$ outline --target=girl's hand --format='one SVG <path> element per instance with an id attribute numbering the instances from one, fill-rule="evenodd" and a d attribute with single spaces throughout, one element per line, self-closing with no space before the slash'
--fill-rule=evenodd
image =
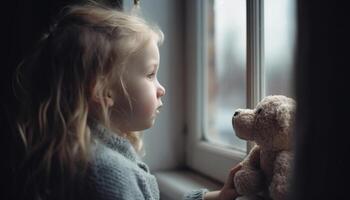
<path id="1" fill-rule="evenodd" d="M 242 168 L 241 164 L 238 164 L 238 165 L 231 169 L 228 177 L 222 189 L 218 191 L 207 192 L 204 196 L 204 200 L 232 200 L 239 196 L 234 187 L 233 178 L 236 172 Z"/>
<path id="2" fill-rule="evenodd" d="M 220 190 L 219 197 L 220 200 L 230 200 L 234 199 L 239 196 L 234 187 L 234 183 L 233 180 L 235 173 L 241 169 L 242 165 L 240 163 L 233 168 L 231 169 L 228 177 L 222 189 Z"/>

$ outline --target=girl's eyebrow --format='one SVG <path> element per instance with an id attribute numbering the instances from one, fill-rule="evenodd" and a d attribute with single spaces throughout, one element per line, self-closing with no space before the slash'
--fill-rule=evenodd
<path id="1" fill-rule="evenodd" d="M 153 68 L 151 69 L 157 69 L 159 65 L 159 63 L 157 62 L 153 62 L 149 65 Z"/>
<path id="2" fill-rule="evenodd" d="M 146 64 L 144 70 L 147 70 L 144 72 L 153 71 L 157 70 L 159 65 L 158 66 L 158 62 L 150 62 L 147 66 Z"/>

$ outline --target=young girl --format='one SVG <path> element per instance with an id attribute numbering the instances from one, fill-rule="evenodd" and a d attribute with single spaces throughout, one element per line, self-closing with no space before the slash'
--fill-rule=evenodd
<path id="1" fill-rule="evenodd" d="M 76 5 L 66 9 L 50 32 L 43 39 L 34 55 L 20 65 L 17 76 L 18 95 L 22 104 L 18 114 L 18 129 L 26 152 L 23 162 L 19 167 L 16 185 L 18 198 L 25 199 L 108 199 L 118 200 L 159 199 L 159 191 L 155 177 L 151 175 L 147 166 L 139 158 L 137 153 L 143 146 L 138 132 L 152 127 L 162 105 L 161 97 L 165 95 L 165 88 L 157 81 L 157 72 L 159 68 L 159 54 L 158 45 L 163 41 L 163 34 L 158 28 L 150 25 L 141 18 L 108 8 L 95 5 Z M 222 190 L 213 192 L 203 189 L 191 192 L 184 198 L 189 199 L 232 199 L 237 196 L 232 185 L 232 176 L 238 168 L 232 170 Z"/>

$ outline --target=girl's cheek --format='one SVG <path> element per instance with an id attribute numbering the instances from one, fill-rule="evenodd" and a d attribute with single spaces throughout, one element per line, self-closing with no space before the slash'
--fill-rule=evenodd
<path id="1" fill-rule="evenodd" d="M 142 98 L 141 96 L 140 103 L 138 104 L 139 108 L 138 110 L 142 113 L 139 113 L 146 117 L 147 116 L 153 115 L 155 112 L 157 102 L 156 99 L 152 95 L 148 94 L 144 94 Z"/>
<path id="2" fill-rule="evenodd" d="M 154 101 L 152 101 L 149 97 L 148 99 L 144 99 L 142 103 L 142 104 L 139 105 L 141 106 L 140 111 L 141 111 L 143 115 L 148 116 L 154 113 L 155 107 Z"/>

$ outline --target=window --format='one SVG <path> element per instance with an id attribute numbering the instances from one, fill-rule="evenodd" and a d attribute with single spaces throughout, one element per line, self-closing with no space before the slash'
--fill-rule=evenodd
<path id="1" fill-rule="evenodd" d="M 235 109 L 240 108 L 253 108 L 265 95 L 276 94 L 281 94 L 293 97 L 293 66 L 294 36 L 295 0 L 198 0 L 187 2 L 187 36 L 188 54 L 187 52 L 188 78 L 188 125 L 187 163 L 193 168 L 215 179 L 225 181 L 229 168 L 242 160 L 251 145 L 236 137 L 231 124 L 231 119 Z"/>
<path id="2" fill-rule="evenodd" d="M 293 85 L 293 54 L 295 42 L 295 4 L 295 0 L 264 0 L 264 39 L 265 65 L 264 63 L 265 71 L 265 91 L 266 95 L 273 94 L 281 94 L 295 98 Z"/>
<path id="3" fill-rule="evenodd" d="M 245 108 L 247 100 L 246 93 L 246 4 L 245 0 L 223 0 L 219 1 L 211 0 L 207 0 L 204 9 L 204 19 L 203 26 L 205 34 L 203 40 L 206 41 L 204 48 L 207 51 L 203 52 L 205 61 L 204 66 L 204 71 L 205 75 L 203 80 L 205 88 L 204 108 L 207 112 L 204 112 L 204 119 L 205 123 L 204 136 L 206 140 L 219 145 L 223 145 L 232 147 L 244 152 L 246 151 L 246 142 L 235 136 L 231 124 L 232 113 L 236 109 L 241 108 Z"/>

